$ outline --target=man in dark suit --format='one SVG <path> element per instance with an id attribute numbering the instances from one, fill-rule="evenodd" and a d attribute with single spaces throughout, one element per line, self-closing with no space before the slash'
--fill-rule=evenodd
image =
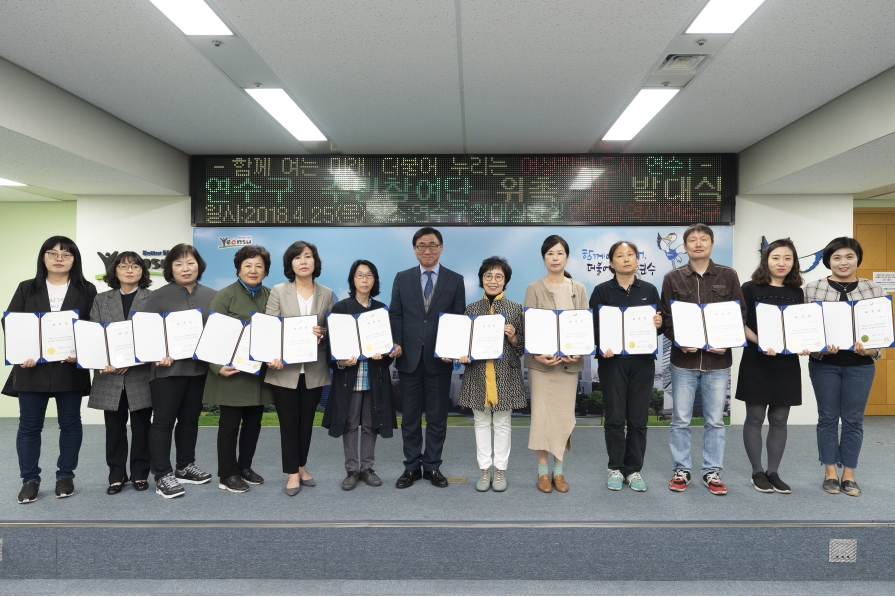
<path id="1" fill-rule="evenodd" d="M 414 234 L 412 243 L 419 265 L 398 273 L 393 283 L 391 303 L 389 307 L 391 325 L 395 348 L 389 356 L 395 357 L 401 383 L 402 427 L 405 471 L 395 485 L 399 488 L 409 488 L 416 479 L 425 478 L 438 487 L 447 487 L 447 480 L 440 471 L 442 449 L 445 439 L 452 365 L 435 357 L 434 352 L 440 313 L 463 314 L 465 307 L 465 287 L 463 277 L 439 264 L 444 239 L 439 231 L 425 226 Z M 424 454 L 421 419 L 424 409 L 427 423 Z"/>

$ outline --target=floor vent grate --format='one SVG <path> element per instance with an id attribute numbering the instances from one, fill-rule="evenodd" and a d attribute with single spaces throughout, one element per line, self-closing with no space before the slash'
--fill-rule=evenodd
<path id="1" fill-rule="evenodd" d="M 829 562 L 834 563 L 855 563 L 857 555 L 857 540 L 851 539 L 831 539 L 829 543 Z"/>

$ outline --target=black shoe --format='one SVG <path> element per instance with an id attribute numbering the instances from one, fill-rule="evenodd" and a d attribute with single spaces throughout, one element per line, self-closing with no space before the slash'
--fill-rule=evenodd
<path id="1" fill-rule="evenodd" d="M 419 470 L 411 471 L 405 469 L 404 473 L 399 478 L 396 483 L 396 488 L 402 489 L 407 488 L 413 485 L 414 481 L 422 478 L 422 474 Z"/>
<path id="2" fill-rule="evenodd" d="M 360 475 L 359 471 L 349 471 L 346 477 L 343 481 L 341 486 L 342 490 L 349 491 L 354 489 L 357 485 Z"/>
<path id="3" fill-rule="evenodd" d="M 825 479 L 822 486 L 824 491 L 830 494 L 840 494 L 840 483 L 838 478 L 828 478 L 830 479 Z"/>
<path id="4" fill-rule="evenodd" d="M 423 474 L 423 478 L 431 481 L 432 485 L 437 487 L 442 488 L 448 487 L 448 482 L 445 476 L 437 469 L 431 471 L 425 471 Z"/>
<path id="5" fill-rule="evenodd" d="M 174 498 L 184 495 L 185 492 L 183 488 L 171 472 L 156 480 L 156 493 L 167 499 Z"/>
<path id="6" fill-rule="evenodd" d="M 136 481 L 132 481 L 133 486 L 136 491 L 144 491 L 148 489 L 149 485 L 146 480 L 138 480 L 140 481 L 134 480 Z"/>
<path id="7" fill-rule="evenodd" d="M 767 478 L 770 484 L 772 485 L 775 492 L 786 494 L 790 494 L 792 492 L 791 487 L 782 481 L 779 476 L 777 472 L 767 473 Z"/>
<path id="8" fill-rule="evenodd" d="M 23 484 L 22 488 L 18 496 L 18 503 L 21 504 L 30 503 L 36 501 L 39 492 L 40 482 L 28 482 Z"/>
<path id="9" fill-rule="evenodd" d="M 194 463 L 191 463 L 183 469 L 179 469 L 175 470 L 175 477 L 178 482 L 182 484 L 202 484 L 207 483 L 211 480 L 212 476 L 198 468 Z"/>
<path id="10" fill-rule="evenodd" d="M 842 491 L 847 495 L 857 497 L 861 495 L 861 492 L 860 488 L 856 482 L 852 480 L 842 480 L 841 485 Z"/>
<path id="11" fill-rule="evenodd" d="M 374 473 L 373 469 L 365 469 L 360 472 L 360 480 L 366 483 L 370 486 L 376 487 L 381 486 L 382 482 L 379 476 Z"/>
<path id="12" fill-rule="evenodd" d="M 233 493 L 243 493 L 249 491 L 249 486 L 241 475 L 234 475 L 229 477 L 220 479 L 219 485 L 219 489 L 223 489 Z"/>
<path id="13" fill-rule="evenodd" d="M 73 479 L 69 478 L 64 479 L 58 479 L 56 483 L 55 492 L 55 498 L 65 498 L 71 496 L 74 492 L 74 488 Z"/>
<path id="14" fill-rule="evenodd" d="M 106 491 L 107 495 L 115 495 L 119 494 L 122 490 L 126 482 L 126 478 L 122 478 L 121 482 L 110 484 Z"/>
<path id="15" fill-rule="evenodd" d="M 774 493 L 774 486 L 769 482 L 768 475 L 764 472 L 757 472 L 752 475 L 752 484 L 757 491 L 765 493 Z"/>
<path id="16" fill-rule="evenodd" d="M 264 483 L 264 479 L 250 468 L 247 468 L 240 471 L 241 476 L 248 484 L 253 485 L 259 485 Z"/>

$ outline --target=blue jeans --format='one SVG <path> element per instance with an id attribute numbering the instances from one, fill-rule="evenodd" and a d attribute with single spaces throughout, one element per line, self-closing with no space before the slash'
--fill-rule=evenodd
<path id="1" fill-rule="evenodd" d="M 843 367 L 809 359 L 809 373 L 816 397 L 818 411 L 817 440 L 820 463 L 829 466 L 835 465 L 856 469 L 863 439 L 863 417 L 875 373 L 875 364 Z M 841 438 L 838 430 L 841 418 Z"/>
<path id="2" fill-rule="evenodd" d="M 723 417 L 727 394 L 729 369 L 706 371 L 683 369 L 670 365 L 671 375 L 673 406 L 673 416 L 670 432 L 670 445 L 674 469 L 691 470 L 691 438 L 690 423 L 692 418 L 697 382 L 701 385 L 702 408 L 705 421 L 704 430 L 702 475 L 712 472 L 720 472 L 723 467 L 723 457 L 725 446 L 725 429 Z"/>
<path id="3" fill-rule="evenodd" d="M 20 472 L 23 483 L 41 481 L 39 462 L 41 447 L 41 434 L 49 401 L 54 394 L 49 392 L 19 392 L 18 397 L 20 408 L 19 424 L 16 441 Z M 55 393 L 60 431 L 56 479 L 74 479 L 83 435 L 80 413 L 82 398 L 81 391 Z"/>

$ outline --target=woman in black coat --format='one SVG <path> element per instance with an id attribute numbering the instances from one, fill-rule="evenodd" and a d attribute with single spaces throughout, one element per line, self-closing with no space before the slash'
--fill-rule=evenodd
<path id="1" fill-rule="evenodd" d="M 77 368 L 74 353 L 62 360 L 37 363 L 32 358 L 14 367 L 3 389 L 2 394 L 19 398 L 20 414 L 16 445 L 23 486 L 18 496 L 18 503 L 30 503 L 37 499 L 41 480 L 39 462 L 42 430 L 49 400 L 55 397 L 60 430 L 55 493 L 56 498 L 64 498 L 74 494 L 73 480 L 83 436 L 80 413 L 82 397 L 90 393 L 90 370 Z M 20 283 L 7 309 L 8 312 L 41 313 L 77 310 L 81 319 L 89 320 L 92 306 L 97 293 L 95 286 L 84 279 L 80 253 L 74 241 L 64 236 L 54 236 L 44 242 L 38 254 L 36 278 Z"/>
<path id="2" fill-rule="evenodd" d="M 333 371 L 332 383 L 322 423 L 332 437 L 342 437 L 347 475 L 342 484 L 342 490 L 353 490 L 360 479 L 372 486 L 381 486 L 381 479 L 373 472 L 375 442 L 377 435 L 389 439 L 397 425 L 396 415 L 391 398 L 391 377 L 389 368 L 393 359 L 381 354 L 374 354 L 371 359 L 329 360 Z M 332 313 L 357 314 L 383 308 L 384 304 L 371 298 L 379 294 L 379 275 L 374 263 L 364 260 L 357 260 L 352 265 L 348 276 L 349 298 L 336 303 L 332 309 Z M 360 458 L 358 458 L 358 436 L 360 432 Z"/>

